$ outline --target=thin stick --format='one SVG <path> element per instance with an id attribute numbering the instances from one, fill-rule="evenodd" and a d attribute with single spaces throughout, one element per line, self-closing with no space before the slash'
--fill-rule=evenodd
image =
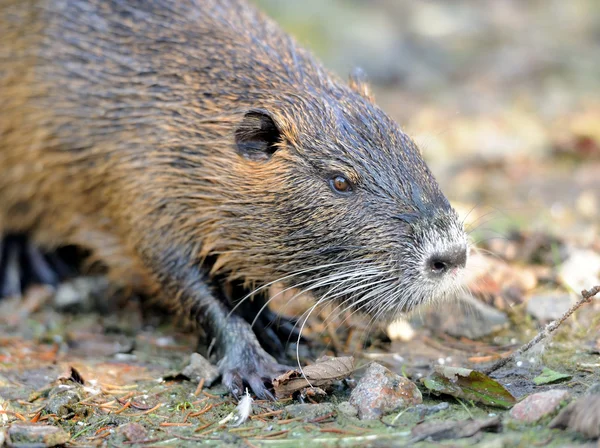
<path id="1" fill-rule="evenodd" d="M 489 375 L 503 366 L 528 350 L 533 346 L 550 335 L 568 318 L 578 309 L 584 304 L 592 302 L 592 298 L 600 292 L 600 286 L 596 286 L 588 290 L 584 290 L 581 292 L 582 298 L 568 310 L 557 320 L 551 322 L 529 342 L 510 355 L 498 361 L 487 369 L 483 369 L 483 373 Z"/>
<path id="2" fill-rule="evenodd" d="M 194 393 L 195 396 L 198 396 L 202 390 L 205 383 L 205 378 L 201 378 L 197 387 Z"/>

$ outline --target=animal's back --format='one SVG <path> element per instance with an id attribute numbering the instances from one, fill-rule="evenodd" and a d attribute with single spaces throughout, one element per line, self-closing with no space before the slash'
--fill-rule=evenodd
<path id="1" fill-rule="evenodd" d="M 312 86 L 327 81 L 327 73 L 303 50 L 297 49 L 293 41 L 260 13 L 238 0 L 169 1 L 73 0 L 4 0 L 0 6 L 0 189 L 0 232 L 29 232 L 37 242 L 47 246 L 86 243 L 113 256 L 118 245 L 133 250 L 133 238 L 121 241 L 131 228 L 131 221 L 150 214 L 152 208 L 164 206 L 170 196 L 168 188 L 186 188 L 180 170 L 170 170 L 176 162 L 194 169 L 204 164 L 202 155 L 212 142 L 226 139 L 231 115 L 254 105 L 274 101 L 273 91 L 315 90 Z M 141 183 L 164 183 L 160 198 L 142 198 L 149 194 Z M 147 213 L 130 213 L 123 206 L 137 201 L 148 207 Z M 195 189 L 208 180 L 195 175 Z M 179 180 L 170 183 L 169 171 Z"/>

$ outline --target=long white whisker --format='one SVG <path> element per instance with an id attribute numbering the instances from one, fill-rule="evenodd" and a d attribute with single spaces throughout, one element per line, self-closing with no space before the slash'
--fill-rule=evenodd
<path id="1" fill-rule="evenodd" d="M 302 270 L 285 276 L 265 284 L 255 289 L 244 297 L 238 301 L 238 303 L 232 308 L 227 317 L 231 316 L 236 309 L 244 302 L 251 297 L 257 293 L 277 283 L 312 271 L 334 267 L 342 265 L 358 263 L 363 260 L 350 260 L 352 261 L 347 261 L 327 264 Z"/>
<path id="2" fill-rule="evenodd" d="M 331 315 L 337 311 L 341 307 L 346 303 L 351 302 L 348 306 L 339 312 L 338 315 L 344 314 L 344 312 L 362 302 L 370 297 L 371 293 L 369 293 L 361 298 L 357 301 L 353 301 L 355 295 L 351 295 L 351 296 L 344 300 L 333 309 Z M 390 282 L 390 278 L 385 278 L 381 280 L 373 282 L 373 278 L 369 278 L 360 283 L 365 284 L 364 287 L 356 288 L 352 288 L 348 290 L 343 291 L 343 295 L 344 294 L 350 294 L 355 292 L 366 287 L 372 287 L 383 283 Z M 373 277 L 375 278 L 389 274 L 389 272 L 383 272 L 379 275 Z M 341 292 L 331 297 L 332 299 L 337 297 L 342 294 Z M 378 291 L 380 288 L 374 288 Z M 323 321 L 326 322 L 328 318 Z"/>
<path id="3" fill-rule="evenodd" d="M 347 273 L 334 277 L 328 276 L 323 278 L 315 283 L 312 279 L 286 288 L 278 292 L 267 300 L 265 304 L 261 307 L 252 323 L 253 326 L 255 324 L 259 316 L 264 310 L 272 300 L 273 300 L 278 296 L 292 289 L 296 289 L 300 286 L 307 284 L 313 283 L 310 287 L 303 290 L 288 300 L 288 304 L 286 306 L 293 300 L 302 294 L 310 291 L 316 289 L 326 286 L 329 284 L 336 282 L 340 279 L 346 278 L 350 279 L 358 276 L 353 273 Z"/>
<path id="4" fill-rule="evenodd" d="M 300 362 L 299 349 L 300 343 L 300 339 L 305 326 L 313 311 L 322 303 L 328 298 L 328 294 L 343 285 L 344 281 L 334 286 L 317 301 L 309 310 L 304 320 L 301 325 L 299 332 L 298 338 L 296 342 L 296 353 L 297 363 L 300 371 L 303 377 L 312 388 L 312 385 L 305 375 Z"/>

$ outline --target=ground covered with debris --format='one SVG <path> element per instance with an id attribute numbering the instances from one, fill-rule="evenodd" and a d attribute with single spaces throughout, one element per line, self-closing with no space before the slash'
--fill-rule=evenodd
<path id="1" fill-rule="evenodd" d="M 289 343 L 290 364 L 296 368 L 275 380 L 276 402 L 231 397 L 219 383 L 213 360 L 187 327 L 135 298 L 124 300 L 100 277 L 78 277 L 53 290 L 33 287 L 22 297 L 0 302 L 0 446 L 223 446 L 597 446 L 600 429 L 600 294 L 591 294 L 600 281 L 600 60 L 597 38 L 600 32 L 600 8 L 594 0 L 566 2 L 507 1 L 491 4 L 474 2 L 303 2 L 262 0 L 261 5 L 340 74 L 359 64 L 371 75 L 376 100 L 420 143 L 426 159 L 465 223 L 473 243 L 465 281 L 466 291 L 454 301 L 425 308 L 386 327 L 331 305 L 311 314 L 303 328 L 303 344 Z M 590 299 L 539 343 L 514 357 L 518 349 L 559 318 L 582 297 L 581 290 L 590 290 Z M 312 302 L 302 296 L 290 303 L 283 293 L 273 308 L 291 316 L 301 316 Z M 490 365 L 513 355 L 505 366 L 490 372 Z"/>

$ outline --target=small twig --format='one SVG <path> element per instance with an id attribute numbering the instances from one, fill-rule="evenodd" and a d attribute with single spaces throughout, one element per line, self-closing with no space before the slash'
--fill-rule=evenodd
<path id="1" fill-rule="evenodd" d="M 10 415 L 24 422 L 28 421 L 27 420 L 23 415 L 17 412 L 10 411 L 6 410 L 0 410 L 0 415 Z"/>
<path id="2" fill-rule="evenodd" d="M 191 418 L 193 417 L 197 417 L 204 414 L 210 410 L 216 405 L 213 404 L 208 404 L 201 410 L 190 414 L 187 416 Z"/>
<path id="3" fill-rule="evenodd" d="M 259 419 L 272 416 L 277 416 L 281 415 L 284 411 L 285 410 L 275 410 L 271 411 L 265 412 L 264 413 L 251 416 L 250 418 L 253 419 Z"/>
<path id="4" fill-rule="evenodd" d="M 162 404 L 164 403 L 160 403 L 158 404 L 152 408 L 145 411 L 139 413 L 133 414 L 128 415 L 128 417 L 137 417 L 150 414 L 151 413 L 157 410 L 164 405 Z"/>
<path id="5" fill-rule="evenodd" d="M 319 431 L 323 433 L 330 433 L 347 435 L 354 436 L 359 435 L 359 433 L 345 430 L 337 428 L 320 428 Z"/>
<path id="6" fill-rule="evenodd" d="M 205 383 L 205 378 L 201 378 L 197 387 L 194 393 L 195 396 L 198 396 L 202 391 L 203 387 Z"/>
<path id="7" fill-rule="evenodd" d="M 222 397 L 218 395 L 214 395 L 209 393 L 205 391 L 200 392 L 206 397 L 214 399 L 218 399 Z"/>
<path id="8" fill-rule="evenodd" d="M 168 440 L 169 439 L 164 439 L 155 438 L 151 439 L 139 440 L 130 441 L 126 441 L 122 442 L 123 445 L 142 444 L 148 444 L 153 443 L 160 442 L 164 440 Z"/>
<path id="9" fill-rule="evenodd" d="M 199 432 L 208 428 L 216 423 L 217 422 L 213 421 L 207 423 L 202 426 L 195 429 L 195 432 Z"/>
<path id="10" fill-rule="evenodd" d="M 295 418 L 291 418 L 283 420 L 278 420 L 277 424 L 278 423 L 280 425 L 287 424 L 301 420 L 300 416 Z"/>
<path id="11" fill-rule="evenodd" d="M 600 293 L 600 285 L 594 287 L 589 290 L 583 290 L 581 293 L 584 299 L 587 299 L 585 300 L 590 301 L 590 299 L 599 293 Z"/>
<path id="12" fill-rule="evenodd" d="M 120 414 L 130 407 L 131 407 L 131 401 L 127 401 L 120 409 L 114 412 L 114 414 Z"/>
<path id="13" fill-rule="evenodd" d="M 258 440 L 269 439 L 276 439 L 281 438 L 287 435 L 287 434 L 290 430 L 289 429 L 285 429 L 285 430 L 276 431 L 260 437 L 256 437 L 254 438 Z"/>
<path id="14" fill-rule="evenodd" d="M 581 291 L 582 299 L 580 300 L 566 311 L 559 319 L 551 322 L 531 340 L 510 355 L 498 361 L 487 369 L 483 369 L 483 373 L 488 375 L 502 367 L 522 354 L 557 330 L 560 325 L 585 303 L 590 303 L 593 297 L 599 293 L 600 293 L 600 286 L 596 286 L 588 290 Z"/>
<path id="15" fill-rule="evenodd" d="M 308 423 L 320 423 L 324 421 L 334 417 L 337 414 L 334 412 L 330 412 L 332 413 L 329 413 L 320 417 L 315 418 L 308 421 Z"/>

